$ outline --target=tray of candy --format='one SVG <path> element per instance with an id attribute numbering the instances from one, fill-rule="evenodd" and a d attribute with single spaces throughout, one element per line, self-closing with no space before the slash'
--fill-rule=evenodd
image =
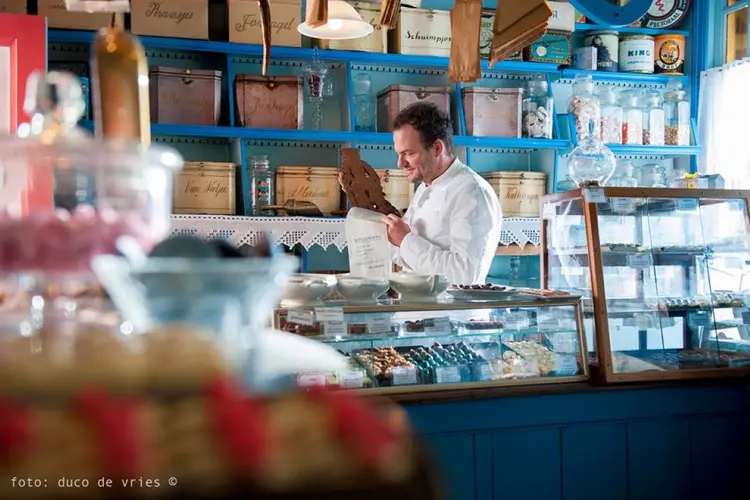
<path id="1" fill-rule="evenodd" d="M 513 288 L 488 283 L 484 285 L 452 285 L 446 292 L 456 300 L 467 301 L 494 301 L 511 300 L 519 295 L 518 291 Z"/>

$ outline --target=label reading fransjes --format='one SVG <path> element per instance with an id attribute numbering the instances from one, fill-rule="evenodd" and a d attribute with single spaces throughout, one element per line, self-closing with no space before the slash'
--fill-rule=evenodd
<path id="1" fill-rule="evenodd" d="M 395 367 L 391 370 L 392 378 L 392 384 L 395 386 L 409 385 L 413 385 L 417 383 L 417 373 L 415 368 L 405 367 Z"/>
<path id="2" fill-rule="evenodd" d="M 452 329 L 450 319 L 446 317 L 442 317 L 438 318 L 430 318 L 423 320 L 425 335 L 449 335 L 452 333 Z"/>
<path id="3" fill-rule="evenodd" d="M 680 24 L 685 17 L 690 6 L 690 0 L 653 0 L 647 12 L 642 21 L 642 25 L 647 28 L 664 29 L 674 28 Z"/>
<path id="4" fill-rule="evenodd" d="M 460 369 L 456 366 L 442 366 L 435 369 L 436 376 L 436 380 L 438 384 L 442 384 L 457 383 L 461 382 Z"/>
<path id="5" fill-rule="evenodd" d="M 307 310 L 294 309 L 290 309 L 287 313 L 286 319 L 287 323 L 292 323 L 300 325 L 304 325 L 309 326 L 314 324 L 315 320 L 313 311 Z"/>
<path id="6" fill-rule="evenodd" d="M 345 322 L 343 310 L 341 307 L 319 307 L 315 309 L 315 314 L 317 321 L 322 322 Z"/>

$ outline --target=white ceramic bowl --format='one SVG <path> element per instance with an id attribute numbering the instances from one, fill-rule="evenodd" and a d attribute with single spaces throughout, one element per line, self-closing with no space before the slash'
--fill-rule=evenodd
<path id="1" fill-rule="evenodd" d="M 338 275 L 337 292 L 344 297 L 348 304 L 374 304 L 380 296 L 387 292 L 390 287 L 390 283 L 387 279 L 381 278 L 375 278 L 359 277 L 347 275 Z"/>
<path id="2" fill-rule="evenodd" d="M 401 296 L 401 300 L 410 301 L 432 301 L 439 295 L 447 290 L 450 284 L 448 279 L 445 275 L 433 274 L 397 273 L 390 276 L 390 284 Z"/>
<path id="3" fill-rule="evenodd" d="M 336 277 L 332 275 L 301 273 L 292 275 L 288 280 L 285 286 L 281 301 L 282 303 L 292 305 L 306 305 L 318 304 L 326 297 L 332 293 L 337 283 Z"/>

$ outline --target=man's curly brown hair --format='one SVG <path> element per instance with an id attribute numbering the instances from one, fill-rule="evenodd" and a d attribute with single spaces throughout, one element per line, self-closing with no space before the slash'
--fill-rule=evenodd
<path id="1" fill-rule="evenodd" d="M 449 115 L 434 104 L 427 102 L 417 102 L 403 109 L 395 118 L 393 124 L 393 131 L 398 130 L 407 125 L 412 126 L 420 135 L 423 146 L 428 150 L 437 140 L 441 140 L 445 145 L 447 153 L 453 153 L 453 144 L 452 140 L 453 132 L 453 125 Z"/>

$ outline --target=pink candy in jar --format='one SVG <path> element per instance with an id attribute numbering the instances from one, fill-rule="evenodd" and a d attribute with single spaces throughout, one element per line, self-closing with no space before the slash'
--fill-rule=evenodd
<path id="1" fill-rule="evenodd" d="M 113 212 L 99 211 L 88 205 L 80 205 L 72 212 L 61 210 L 35 213 L 23 218 L 14 218 L 0 212 L 0 272 L 77 272 L 88 271 L 92 257 L 102 254 L 116 253 L 116 243 L 118 238 L 124 235 L 139 236 L 143 231 L 132 216 L 121 216 Z M 144 240 L 140 244 L 148 244 Z"/>

